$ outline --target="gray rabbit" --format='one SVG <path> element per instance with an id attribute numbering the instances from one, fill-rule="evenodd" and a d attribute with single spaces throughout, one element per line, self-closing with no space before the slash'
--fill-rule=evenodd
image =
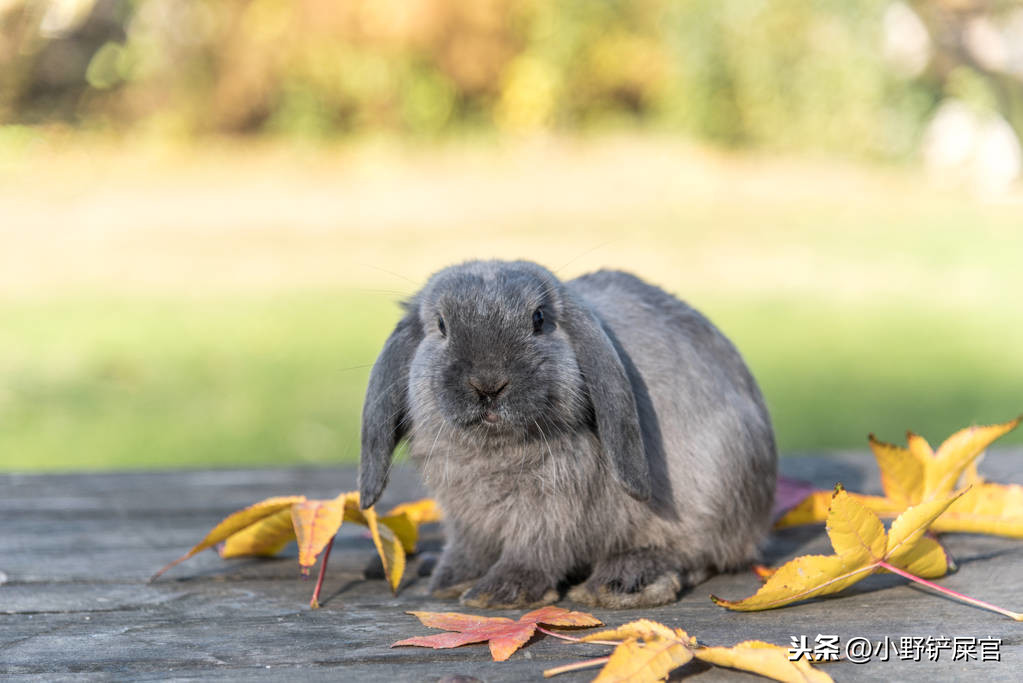
<path id="1" fill-rule="evenodd" d="M 371 372 L 363 413 L 360 483 L 362 505 L 373 505 L 385 486 L 395 446 L 407 436 L 411 455 L 445 514 L 446 545 L 430 581 L 433 594 L 477 607 L 518 608 L 552 603 L 569 585 L 568 598 L 588 605 L 616 608 L 650 606 L 669 602 L 713 572 L 748 565 L 769 526 L 777 462 L 772 426 L 758 387 L 733 345 L 701 314 L 664 291 L 621 271 L 600 271 L 563 283 L 545 268 L 530 262 L 474 261 L 440 270 L 411 300 Z"/>

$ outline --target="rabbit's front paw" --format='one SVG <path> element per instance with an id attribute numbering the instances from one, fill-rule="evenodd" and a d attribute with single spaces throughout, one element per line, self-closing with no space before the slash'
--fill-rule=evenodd
<path id="1" fill-rule="evenodd" d="M 700 572 L 680 572 L 670 557 L 655 549 L 640 549 L 610 556 L 599 562 L 588 579 L 570 590 L 567 595 L 570 600 L 590 606 L 618 609 L 657 606 L 675 601 L 683 589 L 698 583 Z"/>
<path id="2" fill-rule="evenodd" d="M 476 580 L 483 576 L 485 569 L 479 567 L 470 561 L 469 556 L 449 549 L 442 557 L 433 569 L 429 586 L 429 591 L 433 597 L 444 599 L 457 598 L 473 585 Z"/>
<path id="3" fill-rule="evenodd" d="M 501 609 L 517 609 L 538 607 L 556 602 L 559 596 L 557 591 L 541 572 L 521 566 L 503 566 L 499 564 L 495 566 L 470 589 L 461 596 L 461 603 L 471 607 Z"/>

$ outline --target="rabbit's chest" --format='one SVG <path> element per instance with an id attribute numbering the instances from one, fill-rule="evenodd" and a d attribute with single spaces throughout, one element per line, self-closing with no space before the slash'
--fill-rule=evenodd
<path id="1" fill-rule="evenodd" d="M 590 524 L 605 493 L 607 473 L 601 470 L 595 450 L 596 442 L 585 436 L 544 441 L 540 450 L 532 443 L 510 448 L 482 450 L 467 454 L 457 449 L 419 459 L 427 487 L 439 498 L 444 509 L 460 519 L 460 525 L 482 540 L 503 543 L 528 539 L 541 543 L 566 543 L 584 526 Z"/>

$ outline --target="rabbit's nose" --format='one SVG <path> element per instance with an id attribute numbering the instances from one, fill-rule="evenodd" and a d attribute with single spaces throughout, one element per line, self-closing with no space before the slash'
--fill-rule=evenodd
<path id="1" fill-rule="evenodd" d="M 493 399 L 497 398 L 508 385 L 509 381 L 507 378 L 499 376 L 490 377 L 476 376 L 470 376 L 467 381 L 470 386 L 476 391 L 480 398 Z"/>

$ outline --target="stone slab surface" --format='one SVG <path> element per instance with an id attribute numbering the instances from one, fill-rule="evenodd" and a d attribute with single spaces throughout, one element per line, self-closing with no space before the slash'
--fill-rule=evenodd
<path id="1" fill-rule="evenodd" d="M 355 468 L 42 475 L 0 474 L 0 674 L 5 678 L 47 680 L 269 680 L 428 681 L 461 675 L 487 681 L 542 680 L 543 669 L 607 653 L 607 648 L 539 638 L 504 663 L 493 663 L 483 645 L 444 651 L 388 647 L 394 640 L 431 633 L 406 610 L 465 611 L 457 603 L 429 598 L 413 557 L 404 586 L 395 597 L 380 579 L 374 549 L 360 527 L 346 524 L 334 545 L 319 611 L 307 607 L 314 581 L 299 579 L 294 546 L 272 560 L 223 560 L 208 551 L 175 568 L 155 584 L 145 583 L 152 572 L 190 547 L 227 513 L 268 496 L 292 493 L 325 498 L 355 487 Z M 940 597 L 894 576 L 872 576 L 839 596 L 767 612 L 733 613 L 713 605 L 709 593 L 736 599 L 753 593 L 759 584 L 750 571 L 711 579 L 668 607 L 630 611 L 594 611 L 610 626 L 643 616 L 686 629 L 705 643 L 728 645 L 753 637 L 788 646 L 792 636 L 838 635 L 843 643 L 858 636 L 876 643 L 908 637 L 1001 638 L 1000 662 L 953 661 L 951 651 L 940 651 L 937 662 L 874 658 L 863 665 L 841 660 L 826 669 L 836 680 L 919 681 L 960 680 L 1023 681 L 1023 624 Z M 959 563 L 959 572 L 939 580 L 945 586 L 1012 609 L 1023 610 L 1023 541 L 953 533 L 942 538 Z M 852 491 L 881 492 L 873 458 L 865 451 L 782 458 L 782 473 L 828 488 L 839 481 Z M 800 554 L 831 551 L 822 526 L 775 532 L 765 552 L 765 561 L 774 565 Z M 1023 483 L 1023 450 L 992 450 L 981 470 L 994 481 Z M 380 508 L 425 495 L 412 469 L 397 467 Z M 757 679 L 741 672 L 690 666 L 676 673 L 700 681 Z M 439 528 L 426 526 L 419 558 L 441 547 Z M 561 675 L 565 683 L 592 680 L 593 671 Z"/>

